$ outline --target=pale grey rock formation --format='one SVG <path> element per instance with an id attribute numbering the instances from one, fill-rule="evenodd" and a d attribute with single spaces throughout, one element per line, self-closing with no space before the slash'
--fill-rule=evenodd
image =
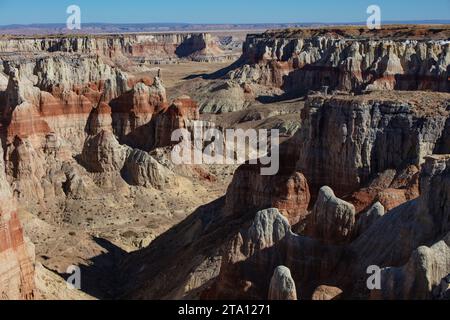
<path id="1" fill-rule="evenodd" d="M 306 299 L 312 295 L 314 289 L 322 283 L 321 279 L 330 276 L 330 270 L 334 268 L 341 253 L 340 248 L 328 248 L 319 241 L 296 235 L 292 232 L 288 222 L 277 209 L 269 209 L 257 212 L 248 228 L 242 228 L 223 249 L 222 266 L 216 285 L 212 291 L 212 297 L 220 299 L 224 297 L 266 299 L 273 273 L 267 270 L 273 270 L 281 265 L 295 271 L 294 277 L 296 288 L 305 294 Z M 318 251 L 322 255 L 320 259 L 315 258 Z"/>
<path id="2" fill-rule="evenodd" d="M 356 191 L 370 183 L 374 176 L 387 170 L 401 168 L 411 165 L 419 167 L 424 161 L 425 156 L 433 154 L 440 141 L 448 117 L 444 100 L 449 98 L 445 94 L 432 103 L 433 95 L 429 93 L 421 93 L 418 97 L 421 101 L 415 104 L 408 100 L 408 93 L 396 93 L 382 98 L 376 95 L 353 97 L 340 96 L 328 98 L 314 97 L 308 100 L 303 111 L 304 122 L 294 138 L 298 145 L 298 153 L 297 170 L 304 174 L 313 194 L 324 185 L 330 186 L 340 197 Z"/>
<path id="3" fill-rule="evenodd" d="M 256 252 L 273 246 L 291 232 L 289 223 L 285 217 L 283 217 L 277 209 L 267 209 L 257 213 L 253 223 L 248 232 L 247 246 L 246 246 L 248 254 L 251 255 Z"/>
<path id="4" fill-rule="evenodd" d="M 131 185 L 150 188 L 151 187 L 158 189 L 162 189 L 166 186 L 170 185 L 174 186 L 175 182 L 175 177 L 173 173 L 159 163 L 147 152 L 136 149 L 130 151 L 128 156 L 121 171 L 122 177 Z"/>
<path id="5" fill-rule="evenodd" d="M 169 170 L 161 165 L 147 152 L 137 149 L 133 149 L 125 145 L 121 145 L 110 131 L 101 131 L 100 133 L 87 139 L 81 157 L 82 164 L 92 173 L 105 173 L 120 174 L 129 185 L 161 189 L 170 184 L 174 185 L 174 174 Z"/>
<path id="6" fill-rule="evenodd" d="M 199 87 L 193 95 L 193 97 L 199 101 L 199 105 L 201 113 L 223 113 L 236 111 L 246 109 L 252 101 L 246 98 L 244 90 L 240 84 L 235 81 L 229 80 L 224 82 L 218 80 L 218 83 L 208 84 Z"/>
<path id="7" fill-rule="evenodd" d="M 294 280 L 292 279 L 291 272 L 288 267 L 280 266 L 275 269 L 270 285 L 268 299 L 271 300 L 297 300 L 297 292 Z"/>
<path id="8" fill-rule="evenodd" d="M 442 279 L 447 276 L 450 268 L 450 233 L 443 240 L 435 244 L 431 247 L 423 246 L 414 251 L 409 261 L 405 266 L 396 268 L 387 268 L 381 271 L 381 288 L 380 293 L 376 291 L 372 293 L 373 298 L 387 299 L 392 300 L 408 300 L 413 299 L 424 300 L 433 298 L 433 290 L 440 286 Z"/>
<path id="9" fill-rule="evenodd" d="M 13 56 L 9 58 L 3 58 L 4 73 L 8 75 L 14 75 L 21 81 L 27 81 L 44 91 L 53 87 L 60 87 L 70 89 L 75 85 L 83 85 L 100 80 L 104 80 L 108 82 L 106 86 L 108 90 L 105 95 L 111 98 L 116 97 L 128 90 L 127 85 L 128 75 L 125 73 L 105 63 L 100 59 L 94 56 L 84 55 L 69 55 L 61 54 L 49 55 L 44 54 L 29 58 L 23 58 L 19 56 Z"/>
<path id="10" fill-rule="evenodd" d="M 233 237 L 225 247 L 223 252 L 222 263 L 219 278 L 218 287 L 214 289 L 212 295 L 216 298 L 221 298 L 230 295 L 233 297 L 244 297 L 247 295 L 258 297 L 259 291 L 264 290 L 266 299 L 273 273 L 269 271 L 268 275 L 264 270 L 273 270 L 278 266 L 282 265 L 283 257 L 284 253 L 275 249 L 288 238 L 292 236 L 291 227 L 285 217 L 276 209 L 273 208 L 257 212 L 249 227 L 243 229 Z M 236 279 L 240 279 L 239 285 L 235 284 Z"/>
<path id="11" fill-rule="evenodd" d="M 366 273 L 367 267 L 374 265 L 384 268 L 388 268 L 384 272 L 385 285 L 382 289 L 382 296 L 387 298 L 406 299 L 414 297 L 421 298 L 430 298 L 432 289 L 450 270 L 448 233 L 450 232 L 449 217 L 450 208 L 447 195 L 450 189 L 449 178 L 449 156 L 433 156 L 427 158 L 422 170 L 421 179 L 421 196 L 417 199 L 406 203 L 392 210 L 380 219 L 358 238 L 348 247 L 355 256 L 351 271 L 347 271 L 354 275 Z M 401 286 L 397 282 L 404 276 L 410 277 Z M 405 266 L 396 269 L 391 266 Z M 355 279 L 347 280 L 355 283 Z"/>
<path id="12" fill-rule="evenodd" d="M 362 234 L 368 229 L 382 217 L 383 217 L 385 213 L 385 209 L 381 203 L 377 202 L 366 212 L 361 214 L 358 218 L 357 224 L 356 225 L 355 232 L 354 232 L 356 236 Z"/>
<path id="13" fill-rule="evenodd" d="M 100 133 L 87 139 L 86 140 L 81 157 L 83 165 L 91 172 L 105 173 L 106 172 L 119 172 L 123 167 L 128 156 L 129 148 L 120 144 L 112 133 L 108 131 L 101 131 Z"/>
<path id="14" fill-rule="evenodd" d="M 328 187 L 321 188 L 315 205 L 311 215 L 311 221 L 308 227 L 311 229 L 310 233 L 313 238 L 323 241 L 325 243 L 334 244 L 345 243 L 350 239 L 355 225 L 355 209 L 353 205 L 342 200 L 336 197 L 332 189 Z"/>

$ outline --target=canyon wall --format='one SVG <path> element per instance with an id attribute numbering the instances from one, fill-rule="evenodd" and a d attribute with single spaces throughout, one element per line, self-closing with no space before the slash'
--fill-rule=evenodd
<path id="1" fill-rule="evenodd" d="M 7 80 L 1 93 L 1 134 L 2 144 L 5 149 L 6 173 L 15 197 L 25 206 L 56 210 L 68 198 L 89 198 L 96 194 L 121 190 L 117 185 L 160 189 L 175 183 L 171 172 L 156 161 L 148 152 L 156 148 L 170 145 L 170 137 L 173 130 L 198 119 L 198 106 L 188 97 L 181 97 L 172 103 L 167 102 L 166 92 L 161 80 L 136 77 L 107 64 L 97 56 L 81 54 L 54 53 L 37 55 L 33 57 L 16 57 L 2 56 L 1 75 Z"/>
<path id="2" fill-rule="evenodd" d="M 400 206 L 372 222 L 369 228 L 352 241 L 348 234 L 355 225 L 354 211 L 343 208 L 352 206 L 334 197 L 331 190 L 327 187 L 323 188 L 323 195 L 335 200 L 325 199 L 319 196 L 309 223 L 315 224 L 323 231 L 305 236 L 300 236 L 292 232 L 288 222 L 276 208 L 257 212 L 251 223 L 241 229 L 223 249 L 222 264 L 220 273 L 215 282 L 207 291 L 207 296 L 211 298 L 242 298 L 265 299 L 271 296 L 271 275 L 280 266 L 286 266 L 290 271 L 297 290 L 296 295 L 302 299 L 310 300 L 314 296 L 316 289 L 324 285 L 341 289 L 344 298 L 383 299 L 434 299 L 439 286 L 450 270 L 448 203 L 446 195 L 448 191 L 448 156 L 427 157 L 422 175 L 421 196 L 417 199 Z M 370 291 L 366 284 L 369 277 L 367 271 L 370 266 L 379 266 L 382 270 L 381 277 L 382 285 L 380 290 Z M 440 209 L 434 209 L 439 202 Z M 342 243 L 344 235 L 347 239 Z"/>
<path id="3" fill-rule="evenodd" d="M 425 92 L 412 94 L 397 92 L 381 96 L 376 94 L 354 97 L 313 97 L 307 102 L 302 115 L 303 125 L 295 138 L 299 145 L 299 156 L 297 160 L 297 169 L 305 175 L 310 186 L 315 192 L 324 185 L 329 185 L 341 196 L 351 193 L 366 185 L 379 175 L 388 170 L 395 170 L 399 173 L 411 166 L 420 167 L 426 155 L 433 154 L 438 147 L 443 136 L 448 116 L 448 95 L 438 93 L 434 94 Z"/>
<path id="4" fill-rule="evenodd" d="M 237 81 L 282 88 L 286 92 L 296 95 L 306 94 L 311 90 L 324 90 L 325 86 L 329 92 L 334 90 L 356 92 L 375 90 L 425 90 L 450 92 L 450 44 L 448 40 L 448 29 L 436 34 L 441 35 L 435 39 L 427 36 L 413 37 L 394 28 L 387 28 L 384 37 L 365 33 L 358 35 L 344 29 L 332 31 L 334 29 L 314 30 L 275 31 L 257 35 L 249 35 L 243 47 L 243 54 L 228 77 Z"/>
<path id="5" fill-rule="evenodd" d="M 0 38 L 0 52 L 9 53 L 45 52 L 49 53 L 60 52 L 82 54 L 99 55 L 105 60 L 124 66 L 131 63 L 166 63 L 175 62 L 183 58 L 195 61 L 212 61 L 227 60 L 231 58 L 219 47 L 219 40 L 207 33 L 157 33 L 153 34 L 145 34 L 78 36 L 50 36 L 43 38 L 18 37 L 14 38 Z"/>
<path id="6" fill-rule="evenodd" d="M 198 120 L 199 114 L 197 104 L 187 96 L 182 96 L 169 104 L 163 82 L 158 78 L 135 77 L 105 62 L 101 57 L 89 54 L 56 52 L 31 55 L 0 55 L 0 124 L 1 152 L 0 181 L 2 201 L 0 219 L 0 287 L 1 299 L 26 299 L 35 297 L 34 280 L 34 257 L 33 246 L 24 239 L 18 212 L 32 212 L 34 219 L 42 219 L 42 224 L 69 227 L 85 224 L 89 227 L 96 218 L 103 227 L 107 216 L 119 212 L 133 201 L 134 193 L 147 195 L 139 197 L 139 205 L 146 206 L 154 205 L 155 195 L 166 193 L 190 193 L 193 188 L 187 178 L 180 177 L 165 164 L 160 163 L 148 152 L 155 148 L 169 146 L 171 131 L 177 128 L 185 127 Z M 110 209 L 93 209 L 100 202 L 109 205 Z M 96 215 L 87 218 L 86 214 Z"/>
<path id="7" fill-rule="evenodd" d="M 0 300 L 10 300 L 33 299 L 35 294 L 34 271 L 34 246 L 24 236 L 22 227 L 18 217 L 16 201 L 13 196 L 5 175 L 5 167 L 3 157 L 3 148 L 0 148 L 0 199 L 1 203 L 0 208 Z"/>

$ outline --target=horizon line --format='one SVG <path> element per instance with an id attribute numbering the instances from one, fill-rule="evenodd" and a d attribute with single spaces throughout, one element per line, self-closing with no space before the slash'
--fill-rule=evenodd
<path id="1" fill-rule="evenodd" d="M 235 22 L 203 23 L 204 22 L 121 22 L 117 23 L 113 22 L 84 22 L 83 25 L 113 25 L 120 26 L 133 25 L 137 26 L 150 25 L 185 25 L 190 26 L 194 25 L 213 26 L 240 25 L 310 25 L 314 24 L 323 25 L 337 25 L 364 24 L 367 22 L 361 21 L 324 22 L 314 21 L 312 22 L 241 22 L 243 23 Z M 441 24 L 450 24 L 450 19 L 422 19 L 418 20 L 386 20 L 383 24 L 412 24 L 416 23 L 420 24 L 433 22 Z M 44 26 L 63 26 L 67 24 L 64 22 L 51 22 L 47 23 L 37 22 L 32 23 L 22 23 L 0 24 L 0 27 L 10 27 L 15 26 L 26 27 L 37 26 L 35 27 Z"/>

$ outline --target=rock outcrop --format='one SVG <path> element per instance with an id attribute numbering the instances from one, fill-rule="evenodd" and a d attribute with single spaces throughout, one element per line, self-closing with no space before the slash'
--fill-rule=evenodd
<path id="1" fill-rule="evenodd" d="M 249 298 L 256 299 L 266 299 L 270 288 L 273 272 L 268 270 L 274 270 L 281 265 L 285 266 L 292 272 L 292 276 L 295 283 L 297 292 L 301 292 L 301 299 L 309 300 L 315 289 L 321 284 L 332 278 L 334 271 L 343 252 L 339 247 L 327 247 L 319 241 L 294 234 L 288 222 L 277 209 L 268 209 L 256 213 L 248 227 L 243 227 L 223 249 L 222 264 L 219 275 L 215 283 L 208 291 L 208 297 L 222 299 L 226 297 L 237 299 Z M 320 252 L 321 257 L 316 259 L 316 256 Z M 337 283 L 329 282 L 330 286 Z"/>
<path id="2" fill-rule="evenodd" d="M 297 294 L 294 280 L 292 278 L 290 270 L 283 266 L 281 266 L 276 268 L 276 269 L 271 280 L 268 299 L 271 300 L 277 300 L 281 301 L 286 300 L 297 300 Z"/>
<path id="3" fill-rule="evenodd" d="M 433 156 L 427 158 L 422 170 L 421 181 L 421 196 L 417 199 L 406 203 L 392 210 L 381 218 L 350 245 L 351 252 L 356 253 L 355 259 L 360 262 L 352 269 L 354 274 L 363 273 L 368 266 L 374 265 L 385 268 L 382 273 L 382 284 L 381 296 L 392 299 L 431 298 L 432 291 L 447 273 L 450 267 L 448 252 L 448 233 L 450 227 L 448 221 L 448 200 L 446 196 L 449 187 L 448 180 L 448 156 Z M 398 285 L 397 280 L 404 275 L 404 285 Z M 380 297 L 375 291 L 375 297 Z"/>
<path id="4" fill-rule="evenodd" d="M 336 287 L 324 286 L 319 286 L 314 292 L 312 298 L 313 301 L 324 301 L 335 300 L 339 299 L 340 295 L 343 293 L 342 290 Z"/>
<path id="5" fill-rule="evenodd" d="M 310 220 L 307 227 L 309 229 L 308 233 L 311 237 L 322 241 L 329 244 L 337 244 L 344 243 L 350 240 L 355 227 L 356 215 L 354 206 L 336 197 L 332 189 L 328 187 L 323 187 L 320 191 L 315 205 L 310 217 Z"/>
<path id="6" fill-rule="evenodd" d="M 366 212 L 361 214 L 358 216 L 358 220 L 355 229 L 354 234 L 359 235 L 361 235 L 381 218 L 385 215 L 385 209 L 381 203 L 377 202 Z"/>
<path id="7" fill-rule="evenodd" d="M 281 173 L 275 176 L 264 176 L 260 175 L 260 170 L 257 166 L 245 165 L 237 170 L 227 193 L 226 202 L 226 212 L 230 215 L 243 213 L 260 210 L 270 207 L 277 208 L 289 221 L 293 226 L 304 219 L 308 213 L 308 207 L 310 200 L 310 194 L 308 184 L 304 176 L 299 172 L 295 172 L 290 174 L 288 170 L 285 174 Z"/>
<path id="8" fill-rule="evenodd" d="M 292 271 L 297 290 L 305 293 L 305 299 L 312 298 L 318 286 L 323 285 L 340 288 L 343 297 L 398 299 L 433 299 L 433 293 L 450 270 L 449 256 L 447 204 L 448 180 L 448 157 L 435 157 L 426 159 L 421 179 L 421 196 L 383 215 L 379 203 L 373 209 L 378 213 L 370 212 L 378 218 L 354 240 L 350 236 L 337 247 L 334 241 L 324 242 L 322 237 L 311 234 L 310 238 L 299 236 L 291 232 L 288 224 L 276 209 L 258 212 L 249 228 L 242 230 L 226 248 L 220 275 L 213 290 L 218 298 L 230 295 L 234 297 L 261 297 L 271 281 L 268 277 L 277 266 L 284 265 Z M 381 274 L 382 290 L 370 292 L 366 286 L 368 277 L 366 273 L 368 266 L 378 266 L 383 269 Z M 338 233 L 342 230 L 339 224 L 329 222 L 330 233 Z M 322 203 L 323 196 L 319 195 L 318 203 Z M 232 286 L 236 290 L 233 296 L 231 290 Z M 439 203 L 440 209 L 434 208 Z M 349 212 L 354 213 L 353 207 Z"/>
<path id="9" fill-rule="evenodd" d="M 147 152 L 161 146 L 169 146 L 171 131 L 199 118 L 196 103 L 184 96 L 169 106 L 165 89 L 160 79 L 135 78 L 103 62 L 98 57 L 69 53 L 56 53 L 48 55 L 40 54 L 32 58 L 4 58 L 1 71 L 9 80 L 4 92 L 1 116 L 2 124 L 2 140 L 6 148 L 6 172 L 16 197 L 25 203 L 34 204 L 41 202 L 54 203 L 68 196 L 68 188 L 76 181 L 87 190 L 96 185 L 103 186 L 122 179 L 132 186 L 161 189 L 166 185 L 176 185 L 169 170 L 157 163 Z M 75 168 L 75 177 L 65 169 L 68 165 Z"/>
<path id="10" fill-rule="evenodd" d="M 175 186 L 175 175 L 160 164 L 152 157 L 147 152 L 136 149 L 133 149 L 129 154 L 121 171 L 121 174 L 125 181 L 134 186 L 139 186 L 149 188 L 164 189 L 165 186 Z"/>
<path id="11" fill-rule="evenodd" d="M 448 273 L 450 265 L 450 233 L 443 240 L 435 244 L 430 248 L 425 246 L 421 246 L 414 252 L 406 265 L 402 267 L 393 267 L 382 270 L 381 275 L 381 290 L 372 292 L 372 299 L 397 300 L 428 300 L 433 299 L 433 292 L 437 287 L 441 285 L 442 280 Z M 446 294 L 444 290 L 439 296 L 443 297 Z"/>
<path id="12" fill-rule="evenodd" d="M 212 299 L 266 299 L 274 271 L 279 266 L 287 266 L 302 300 L 318 298 L 317 288 L 323 286 L 340 289 L 321 296 L 325 298 L 377 298 L 378 293 L 369 291 L 366 284 L 368 266 L 378 266 L 386 278 L 380 294 L 388 299 L 432 298 L 435 289 L 449 272 L 447 235 L 449 231 L 448 218 L 448 155 L 431 155 L 445 134 L 447 94 L 419 93 L 423 102 L 429 99 L 428 103 L 414 102 L 397 91 L 397 103 L 373 95 L 351 98 L 347 96 L 332 98 L 333 104 L 320 103 L 315 111 L 323 114 L 320 119 L 314 120 L 316 113 L 305 110 L 301 131 L 281 146 L 280 173 L 276 176 L 264 178 L 258 174 L 260 166 L 247 164 L 239 168 L 227 193 L 223 207 L 215 209 L 208 214 L 201 212 L 168 235 L 167 241 L 189 226 L 201 225 L 186 249 L 202 261 L 221 261 L 219 274 L 206 274 L 197 262 L 189 278 L 196 283 L 194 292 L 186 288 L 176 296 L 194 296 Z M 374 193 L 358 211 L 353 204 L 336 198 L 332 188 L 323 188 L 321 192 L 311 189 L 312 199 L 318 204 L 309 212 L 310 201 L 304 204 L 305 211 L 296 235 L 292 230 L 289 222 L 293 217 L 277 209 L 265 209 L 260 206 L 273 207 L 277 189 L 291 179 L 322 187 L 327 182 L 332 182 L 340 194 L 351 194 L 372 185 Z M 415 198 L 406 199 L 387 212 L 378 199 L 385 187 L 412 193 L 416 185 L 420 187 Z M 140 285 L 136 296 L 129 287 L 128 297 L 149 296 L 148 288 L 156 287 Z M 219 234 L 230 240 L 214 240 L 214 249 L 199 244 Z M 291 192 L 289 199 L 300 199 L 301 192 Z M 404 286 L 396 285 L 396 280 L 410 278 Z M 157 286 L 170 297 L 172 293 L 162 289 L 171 285 Z M 141 276 L 147 284 L 156 278 Z M 366 114 L 371 116 L 367 121 L 358 121 Z M 354 178 L 349 179 L 348 172 L 354 172 Z M 183 254 L 183 261 L 189 261 L 189 257 Z M 300 187 L 286 190 L 306 190 Z M 137 262 L 139 253 L 131 259 Z M 149 252 L 155 252 L 156 248 L 148 248 Z M 215 271 L 219 263 L 214 262 Z"/>
<path id="13" fill-rule="evenodd" d="M 262 291 L 265 291 L 266 298 L 271 283 L 273 272 L 266 273 L 266 270 L 270 269 L 274 270 L 277 266 L 281 265 L 282 257 L 282 251 L 277 252 L 273 247 L 291 233 L 291 228 L 286 218 L 281 215 L 277 209 L 269 209 L 257 212 L 255 217 L 252 223 L 248 229 L 243 228 L 230 242 L 225 250 L 224 256 L 222 260 L 221 272 L 219 276 L 218 287 L 214 289 L 214 293 L 218 298 L 229 296 L 240 298 L 249 297 L 256 298 L 260 296 Z"/>
<path id="14" fill-rule="evenodd" d="M 6 169 L 7 177 L 13 188 L 14 195 L 24 204 L 34 205 L 42 201 L 55 204 L 57 198 L 66 198 L 65 188 L 74 177 L 68 180 L 67 163 L 76 168 L 80 178 L 86 175 L 74 159 L 82 152 L 86 139 L 95 131 L 106 129 L 111 130 L 108 101 L 128 91 L 128 75 L 105 64 L 99 59 L 88 56 L 56 54 L 30 58 L 12 57 L 3 60 L 3 72 L 10 78 L 4 94 L 5 102 L 2 106 L 2 141 L 5 148 Z M 89 120 L 94 109 L 98 113 L 96 124 Z M 89 185 L 88 180 L 80 185 Z"/>
<path id="15" fill-rule="evenodd" d="M 154 122 L 154 128 L 153 141 L 148 143 L 152 148 L 167 147 L 175 144 L 176 142 L 171 141 L 172 133 L 178 129 L 186 129 L 193 134 L 194 132 L 195 126 L 203 127 L 203 125 L 200 121 L 199 109 L 197 103 L 188 96 L 181 96 L 174 100 L 171 105 L 156 116 Z"/>
<path id="16" fill-rule="evenodd" d="M 0 208 L 0 300 L 8 300 L 33 299 L 35 294 L 34 271 L 34 247 L 29 241 L 24 238 L 23 230 L 20 222 L 18 216 L 16 204 L 5 176 L 5 168 L 3 160 L 3 149 L 0 147 L 0 199 L 1 203 Z"/>
<path id="17" fill-rule="evenodd" d="M 384 31 L 362 34 L 353 28 L 341 29 L 294 30 L 288 33 L 281 31 L 268 32 L 258 35 L 249 35 L 243 47 L 243 54 L 235 69 L 228 74 L 229 78 L 244 82 L 253 83 L 282 88 L 287 92 L 298 95 L 305 94 L 310 90 L 321 90 L 324 86 L 331 91 L 336 90 L 359 92 L 366 90 L 426 90 L 450 92 L 449 81 L 450 47 L 447 41 L 449 32 L 446 28 L 432 40 L 426 35 L 413 40 L 406 35 L 396 34 L 405 30 L 394 27 L 386 27 Z"/>
<path id="18" fill-rule="evenodd" d="M 307 102 L 302 115 L 303 119 L 302 126 L 295 138 L 298 144 L 299 155 L 296 169 L 305 175 L 313 194 L 324 185 L 330 186 L 341 197 L 357 191 L 371 183 L 379 175 L 390 169 L 395 170 L 399 177 L 405 169 L 412 165 L 418 167 L 424 162 L 424 157 L 434 153 L 444 132 L 445 124 L 448 116 L 447 105 L 450 95 L 424 92 L 411 94 L 396 92 L 386 93 L 382 96 L 375 94 L 352 97 L 347 96 L 325 97 L 313 97 Z M 394 184 L 389 183 L 386 188 L 404 188 L 412 191 L 404 197 L 408 200 L 414 199 L 413 182 L 414 174 L 410 174 L 402 183 L 400 176 Z M 378 201 L 376 192 L 373 197 Z M 376 201 L 368 204 L 369 208 Z"/>
<path id="19" fill-rule="evenodd" d="M 165 89 L 160 79 L 156 77 L 153 82 L 149 85 L 140 81 L 129 91 L 110 102 L 113 120 L 113 131 L 119 137 L 120 141 L 132 146 L 144 148 L 147 141 L 143 137 L 148 131 L 148 125 L 156 114 L 166 109 L 168 104 Z"/>
<path id="20" fill-rule="evenodd" d="M 16 135 L 20 138 L 27 138 L 34 135 L 44 135 L 52 132 L 57 134 L 68 143 L 71 148 L 80 151 L 86 137 L 85 126 L 92 108 L 102 102 L 116 97 L 127 91 L 128 79 L 126 74 L 103 63 L 98 59 L 87 56 L 76 56 L 57 55 L 53 56 L 40 56 L 30 59 L 13 58 L 9 60 L 3 60 L 4 72 L 9 78 L 9 84 L 4 94 L 6 103 L 2 108 L 2 122 L 7 131 L 8 138 L 13 139 Z"/>
<path id="21" fill-rule="evenodd" d="M 5 53 L 19 52 L 23 53 L 30 52 L 45 52 L 50 53 L 61 52 L 68 53 L 98 55 L 107 61 L 125 68 L 137 63 L 173 63 L 181 59 L 187 59 L 195 61 L 226 61 L 234 58 L 234 55 L 228 54 L 222 50 L 218 39 L 207 33 L 156 33 L 154 34 L 101 35 L 50 36 L 42 38 L 20 37 L 13 37 L 0 40 L 0 52 Z"/>

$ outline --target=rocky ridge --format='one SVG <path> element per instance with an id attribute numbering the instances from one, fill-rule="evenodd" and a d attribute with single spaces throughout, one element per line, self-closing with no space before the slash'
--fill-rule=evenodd
<path id="1" fill-rule="evenodd" d="M 202 62 L 225 61 L 234 59 L 233 55 L 223 51 L 220 44 L 219 39 L 208 33 L 157 33 L 153 34 L 95 35 L 47 36 L 42 38 L 26 37 L 5 37 L 0 39 L 0 53 L 37 53 L 41 52 L 52 53 L 60 52 L 80 54 L 97 55 L 107 62 L 127 68 L 133 65 L 175 63 L 182 59 Z"/>
<path id="2" fill-rule="evenodd" d="M 405 30 L 396 26 L 382 30 L 390 30 L 383 37 L 379 33 L 361 32 L 354 28 L 310 30 L 274 31 L 258 35 L 249 35 L 244 45 L 242 56 L 226 77 L 241 83 L 257 84 L 284 89 L 285 94 L 300 96 L 317 90 L 356 92 L 379 90 L 424 90 L 450 92 L 449 81 L 450 49 L 448 28 L 443 27 L 441 32 L 433 32 L 433 38 L 421 34 L 424 30 L 417 31 L 418 36 L 414 37 Z"/>

